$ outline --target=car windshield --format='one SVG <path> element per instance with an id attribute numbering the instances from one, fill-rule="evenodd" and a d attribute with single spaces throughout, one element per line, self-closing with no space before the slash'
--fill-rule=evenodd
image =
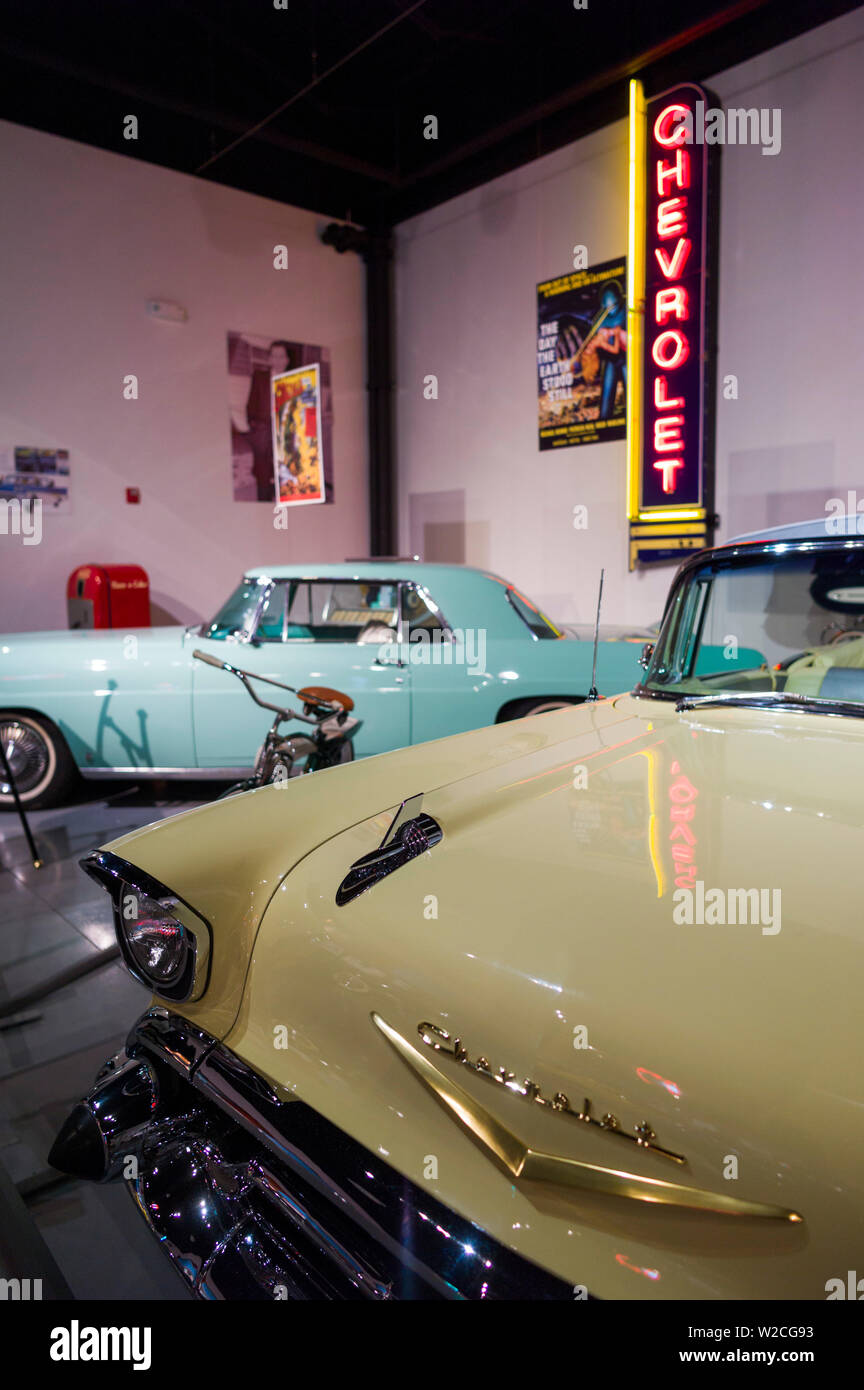
<path id="1" fill-rule="evenodd" d="M 234 634 L 251 633 L 256 613 L 264 591 L 272 582 L 266 577 L 245 578 L 220 609 L 210 623 L 204 626 L 201 635 L 208 638 L 223 639 Z"/>
<path id="2" fill-rule="evenodd" d="M 643 687 L 660 694 L 717 696 L 722 693 L 790 695 L 864 704 L 864 548 L 849 545 L 836 547 L 782 548 L 776 551 L 715 558 L 692 570 L 675 590 Z"/>

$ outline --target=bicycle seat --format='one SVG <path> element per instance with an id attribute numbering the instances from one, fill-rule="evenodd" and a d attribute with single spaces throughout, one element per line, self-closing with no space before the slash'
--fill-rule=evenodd
<path id="1" fill-rule="evenodd" d="M 303 700 L 306 711 L 317 708 L 322 704 L 338 703 L 345 712 L 351 712 L 355 706 L 352 698 L 344 693 L 332 688 L 320 686 L 309 686 L 297 691 L 299 697 Z"/>

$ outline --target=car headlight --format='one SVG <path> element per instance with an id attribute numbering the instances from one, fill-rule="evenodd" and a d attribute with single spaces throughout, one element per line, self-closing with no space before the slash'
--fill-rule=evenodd
<path id="1" fill-rule="evenodd" d="M 210 955 L 211 935 L 209 924 L 176 894 L 144 872 L 115 855 L 102 850 L 80 861 L 83 869 L 106 888 L 112 900 L 117 940 L 129 972 L 160 996 L 173 1000 L 187 1000 L 200 997 L 206 986 Z"/>
<path id="2" fill-rule="evenodd" d="M 182 973 L 190 948 L 189 937 L 183 925 L 169 910 L 176 904 L 172 900 L 158 901 L 141 892 L 132 884 L 123 882 L 120 891 L 120 928 L 132 956 L 144 974 L 150 979 L 168 985 L 176 984 Z"/>

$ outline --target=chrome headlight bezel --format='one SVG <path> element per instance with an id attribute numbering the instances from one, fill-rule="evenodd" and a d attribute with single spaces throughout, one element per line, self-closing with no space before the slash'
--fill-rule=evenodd
<path id="1" fill-rule="evenodd" d="M 115 933 L 124 963 L 130 974 L 160 997 L 176 1002 L 193 1001 L 201 997 L 208 985 L 212 947 L 212 930 L 208 921 L 178 894 L 135 865 L 107 851 L 97 851 L 79 861 L 85 872 L 107 890 L 112 902 Z M 179 927 L 182 952 L 177 967 L 164 979 L 150 973 L 135 952 L 129 937 L 130 916 L 124 914 L 124 902 L 130 894 L 150 901 Z"/>

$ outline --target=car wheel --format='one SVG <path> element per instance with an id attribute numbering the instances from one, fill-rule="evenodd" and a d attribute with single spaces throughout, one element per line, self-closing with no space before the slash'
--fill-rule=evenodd
<path id="1" fill-rule="evenodd" d="M 62 735 L 50 721 L 25 714 L 0 714 L 0 733 L 21 803 L 27 809 L 40 809 L 58 804 L 75 783 L 77 769 Z M 14 799 L 10 785 L 5 779 L 5 771 L 0 771 L 0 809 L 14 809 Z"/>
<path id="2" fill-rule="evenodd" d="M 557 698 L 546 698 L 539 698 L 517 701 L 507 708 L 500 717 L 503 722 L 570 707 L 575 704 L 582 703 L 579 699 Z"/>

